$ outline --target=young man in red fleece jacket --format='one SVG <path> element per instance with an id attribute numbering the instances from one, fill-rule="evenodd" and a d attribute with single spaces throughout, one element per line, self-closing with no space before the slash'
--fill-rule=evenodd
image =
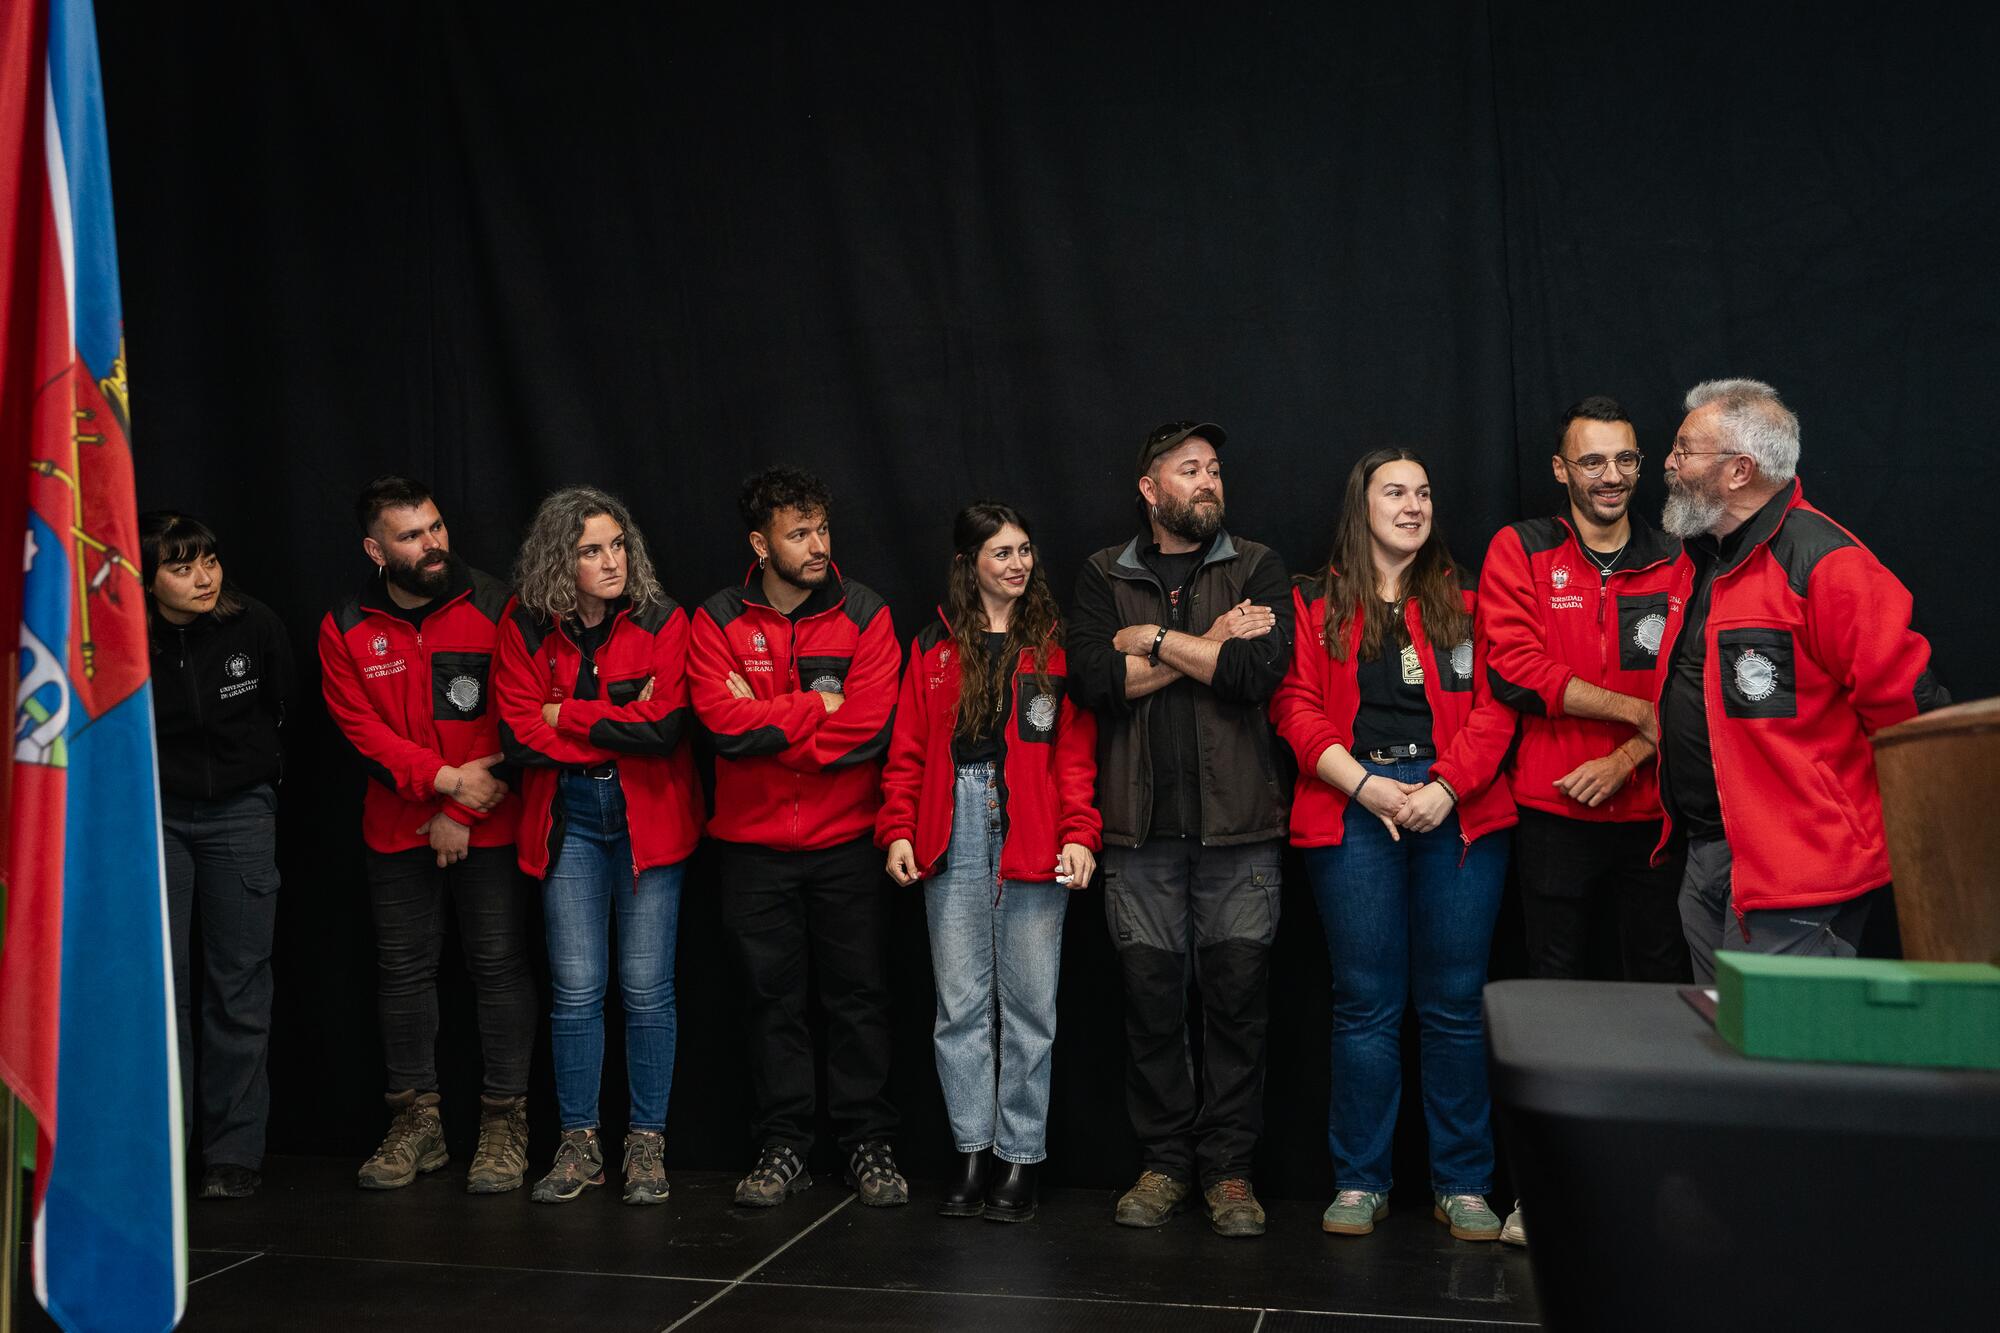
<path id="1" fill-rule="evenodd" d="M 1668 826 L 1689 839 L 1680 908 L 1697 981 L 1713 980 L 1717 950 L 1853 957 L 1871 909 L 1890 876 L 1870 735 L 1950 700 L 1929 672 L 1930 645 L 1911 628 L 1912 595 L 1856 537 L 1805 502 L 1795 474 L 1800 445 L 1799 421 L 1767 383 L 1738 379 L 1705 382 L 1688 391 L 1687 412 L 1665 464 L 1669 494 L 1661 526 L 1685 542 L 1670 595 L 1658 671 L 1661 785 Z"/>
<path id="2" fill-rule="evenodd" d="M 1514 842 L 1530 970 L 1538 978 L 1576 979 L 1607 970 L 1615 980 L 1685 981 L 1689 969 L 1678 911 L 1680 860 L 1650 864 L 1659 835 L 1652 686 L 1678 545 L 1630 510 L 1643 460 L 1633 426 L 1616 399 L 1592 395 L 1565 412 L 1552 468 L 1569 501 L 1563 514 L 1515 522 L 1494 535 L 1480 573 L 1479 615 L 1489 642 L 1488 670 L 1495 695 L 1520 713 L 1520 737 L 1507 776 L 1521 815 Z M 1587 957 L 1594 922 L 1616 917 L 1617 958 L 1612 968 L 1595 967 Z"/>
<path id="3" fill-rule="evenodd" d="M 757 563 L 742 584 L 711 596 L 692 618 L 687 670 L 691 703 L 717 749 L 715 811 L 706 830 L 718 843 L 725 924 L 749 986 L 751 1055 L 760 1158 L 735 1191 L 737 1204 L 772 1207 L 812 1183 L 804 1162 L 812 1144 L 815 1097 L 813 1044 L 806 1020 L 807 956 L 812 957 L 828 1028 L 828 1103 L 848 1159 L 847 1176 L 865 1205 L 906 1204 L 909 1190 L 890 1149 L 898 1118 L 885 1093 L 891 1048 L 887 967 L 890 888 L 872 837 L 897 690 L 901 652 L 885 602 L 872 590 L 842 578 L 830 559 L 829 490 L 811 474 L 780 466 L 747 479 L 738 501 Z"/>
<path id="4" fill-rule="evenodd" d="M 360 591 L 327 613 L 318 635 L 325 703 L 334 722 L 358 752 L 371 779 L 362 805 L 366 871 L 378 950 L 378 1005 L 387 1065 L 391 1125 L 380 1147 L 358 1173 L 362 1188 L 394 1189 L 446 1164 L 435 1056 L 438 1016 L 436 981 L 447 901 L 457 908 L 461 940 L 477 1000 L 484 1070 L 479 1143 L 466 1180 L 469 1193 L 500 1193 L 521 1186 L 526 1163 L 526 1095 L 536 1004 L 526 953 L 525 883 L 515 865 L 514 836 L 519 803 L 494 768 L 502 756 L 488 690 L 501 615 L 510 595 L 505 583 L 457 561 L 450 553 L 448 531 L 426 486 L 390 475 L 369 483 L 355 504 L 364 550 L 375 568 Z"/>

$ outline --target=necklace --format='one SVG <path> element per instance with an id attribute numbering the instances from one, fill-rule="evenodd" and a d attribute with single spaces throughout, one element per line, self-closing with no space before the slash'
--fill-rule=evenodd
<path id="1" fill-rule="evenodd" d="M 1597 552 L 1580 541 L 1578 544 L 1592 564 L 1599 569 L 1601 577 L 1607 577 L 1618 565 L 1629 543 L 1610 553 L 1607 559 L 1600 559 Z"/>

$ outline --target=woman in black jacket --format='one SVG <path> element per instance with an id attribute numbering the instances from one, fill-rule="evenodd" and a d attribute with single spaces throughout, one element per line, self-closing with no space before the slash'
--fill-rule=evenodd
<path id="1" fill-rule="evenodd" d="M 269 1105 L 267 1050 L 272 1001 L 271 956 L 279 878 L 275 859 L 276 787 L 281 775 L 279 730 L 293 685 L 292 657 L 283 626 L 270 610 L 225 583 L 215 533 L 198 519 L 168 510 L 142 515 L 140 526 L 160 775 L 163 839 L 178 1016 L 184 1120 L 192 1131 L 199 1084 L 202 1198 L 230 1198 L 251 1195 L 259 1185 Z M 198 897 L 203 949 L 202 1036 L 199 1070 L 194 1059 L 190 933 Z"/>

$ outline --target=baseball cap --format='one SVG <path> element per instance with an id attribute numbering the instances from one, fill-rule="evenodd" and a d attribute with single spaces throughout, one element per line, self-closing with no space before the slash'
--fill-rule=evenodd
<path id="1" fill-rule="evenodd" d="M 1136 475 L 1143 476 L 1158 457 L 1178 447 L 1191 437 L 1198 436 L 1205 439 L 1219 452 L 1226 442 L 1226 434 L 1220 426 L 1211 422 L 1178 421 L 1157 426 L 1147 437 L 1141 448 L 1138 458 Z"/>

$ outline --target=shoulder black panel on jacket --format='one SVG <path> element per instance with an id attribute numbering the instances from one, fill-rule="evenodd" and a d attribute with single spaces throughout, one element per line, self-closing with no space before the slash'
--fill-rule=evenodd
<path id="1" fill-rule="evenodd" d="M 629 619 L 640 628 L 651 634 L 657 634 L 680 606 L 672 598 L 662 593 L 657 604 L 643 612 L 635 610 L 630 614 Z"/>
<path id="2" fill-rule="evenodd" d="M 469 601 L 484 617 L 497 625 L 512 594 L 511 586 L 503 580 L 475 568 L 468 568 L 471 584 Z"/>
<path id="3" fill-rule="evenodd" d="M 740 586 L 723 588 L 705 600 L 700 609 L 708 614 L 718 627 L 724 627 L 743 614 L 745 604 L 743 590 Z"/>
<path id="4" fill-rule="evenodd" d="M 1785 521 L 1769 543 L 1770 552 L 1785 572 L 1789 586 L 1796 595 L 1805 596 L 1812 572 L 1818 562 L 1833 551 L 1858 544 L 1854 538 L 1825 516 L 1806 509 L 1795 509 L 1787 515 Z"/>
<path id="5" fill-rule="evenodd" d="M 948 626 L 940 619 L 932 618 L 916 635 L 913 646 L 919 654 L 925 654 L 949 637 L 951 632 Z"/>
<path id="6" fill-rule="evenodd" d="M 852 581 L 844 581 L 842 586 L 843 594 L 842 608 L 845 615 L 858 627 L 865 629 L 886 605 L 883 599 L 866 585 Z"/>
<path id="7" fill-rule="evenodd" d="M 1541 517 L 1514 522 L 1508 526 L 1517 536 L 1527 554 L 1532 555 L 1560 547 L 1569 539 L 1568 529 L 1555 517 Z"/>
<path id="8" fill-rule="evenodd" d="M 358 596 L 350 596 L 338 605 L 332 613 L 336 628 L 343 635 L 349 633 L 361 623 L 365 616 Z"/>
<path id="9" fill-rule="evenodd" d="M 525 606 L 516 603 L 511 618 L 520 631 L 526 651 L 531 655 L 537 652 L 552 628 L 548 622 Z"/>

